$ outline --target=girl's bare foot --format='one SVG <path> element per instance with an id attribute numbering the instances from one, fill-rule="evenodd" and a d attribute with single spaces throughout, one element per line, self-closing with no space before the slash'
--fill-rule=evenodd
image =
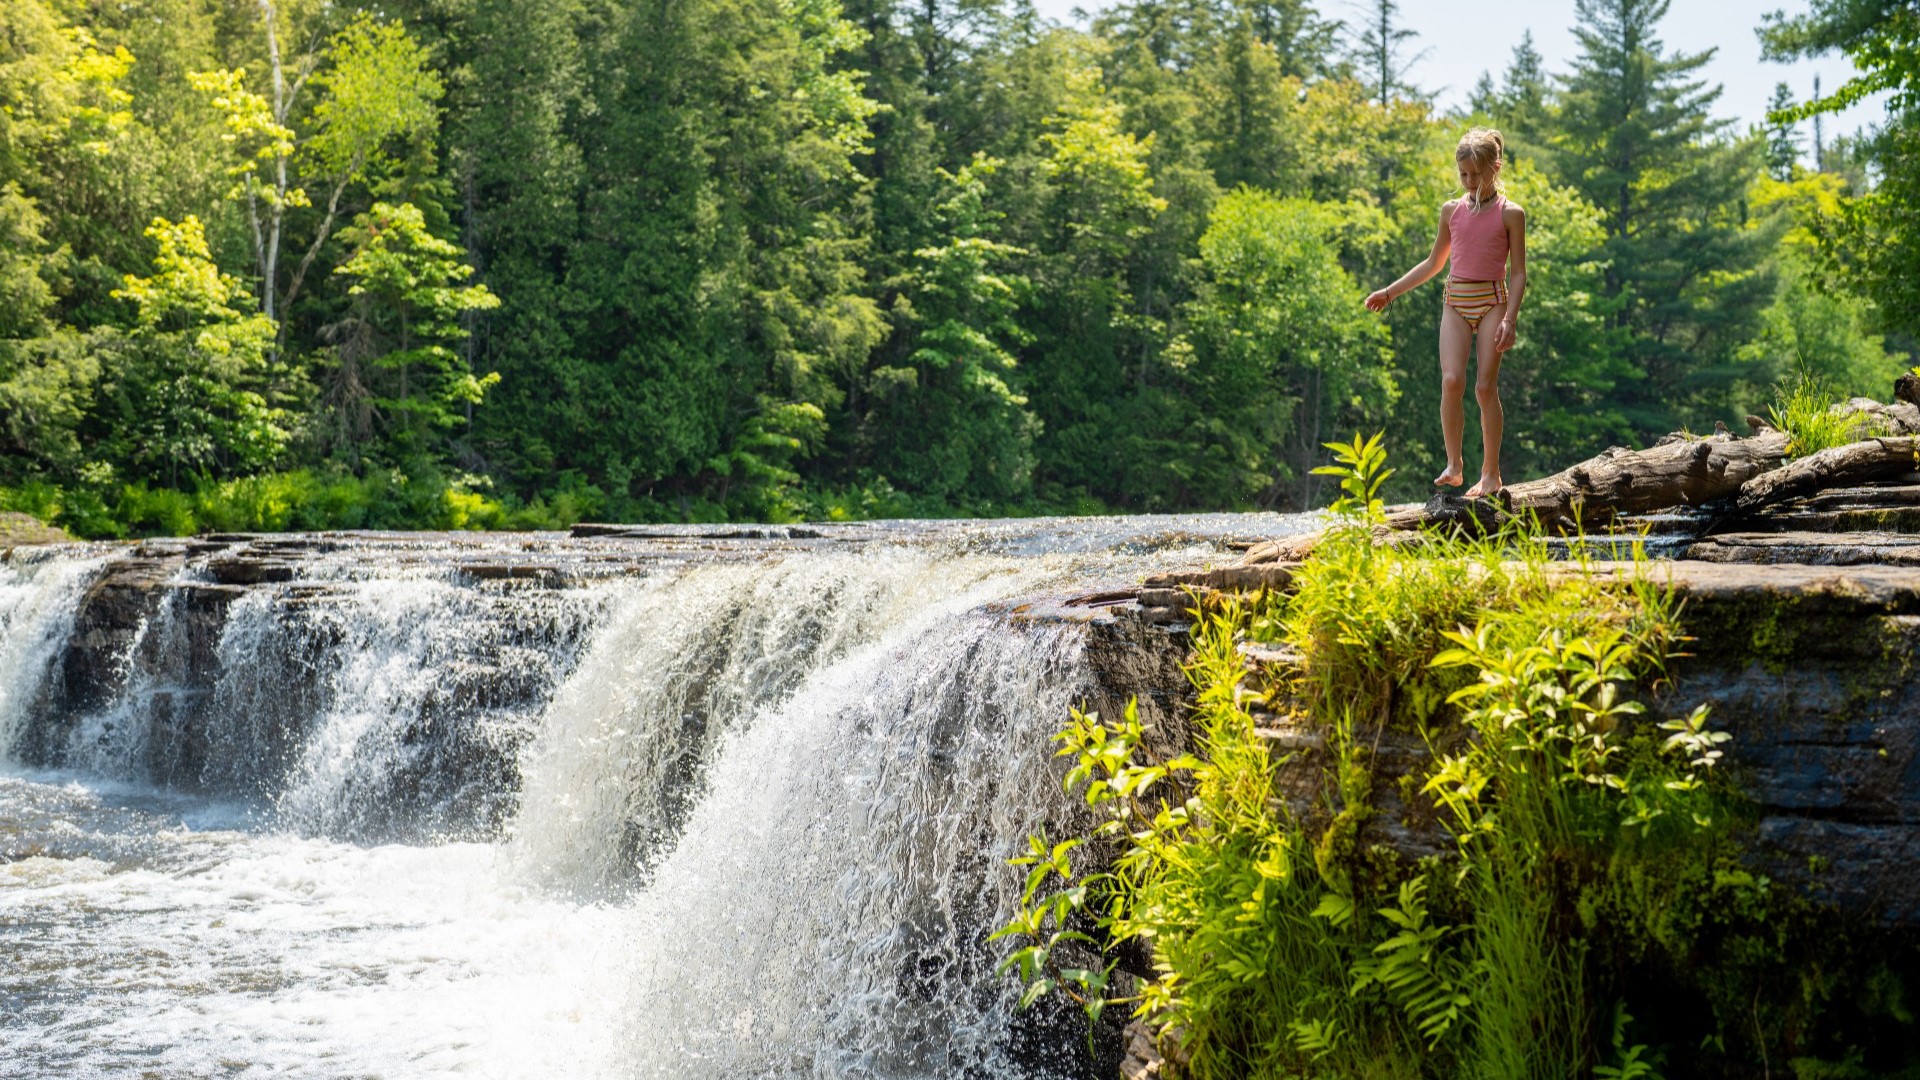
<path id="1" fill-rule="evenodd" d="M 1501 479 L 1497 474 L 1491 475 L 1484 475 L 1464 494 L 1468 497 L 1479 497 L 1488 496 L 1498 493 L 1504 486 Z"/>
<path id="2" fill-rule="evenodd" d="M 1448 487 L 1458 487 L 1464 482 L 1463 469 L 1457 464 L 1449 467 L 1433 481 L 1435 486 Z"/>

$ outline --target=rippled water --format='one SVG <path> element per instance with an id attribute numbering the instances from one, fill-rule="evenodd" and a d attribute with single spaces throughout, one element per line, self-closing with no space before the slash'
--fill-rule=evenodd
<path id="1" fill-rule="evenodd" d="M 342 542 L 281 584 L 255 586 L 222 609 L 215 642 L 188 600 L 162 602 L 131 637 L 112 700 L 76 716 L 55 690 L 79 597 L 114 553 L 91 548 L 15 558 L 0 572 L 0 910 L 0 1072 L 10 1077 L 1075 1076 L 1089 1069 L 1083 1038 L 1023 1035 L 982 934 L 1005 915 L 1018 883 L 1001 864 L 1040 820 L 1065 813 L 1046 737 L 1089 683 L 1078 624 L 1009 619 L 1006 601 L 1134 578 L 1153 566 L 1227 558 L 1218 538 L 1268 535 L 1298 526 L 1285 518 L 1205 518 L 892 525 L 868 540 L 760 545 L 663 536 L 599 544 L 546 537 Z M 584 569 L 560 589 L 487 583 L 460 565 L 534 551 Z M 205 579 L 191 560 L 179 582 Z"/>

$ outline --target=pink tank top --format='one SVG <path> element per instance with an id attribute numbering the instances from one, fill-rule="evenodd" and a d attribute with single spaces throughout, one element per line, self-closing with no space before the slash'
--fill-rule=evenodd
<path id="1" fill-rule="evenodd" d="M 1505 279 L 1509 244 L 1503 219 L 1504 197 L 1497 196 L 1475 213 L 1465 197 L 1456 202 L 1450 218 L 1451 245 L 1450 276 L 1456 279 L 1470 281 L 1500 281 Z"/>

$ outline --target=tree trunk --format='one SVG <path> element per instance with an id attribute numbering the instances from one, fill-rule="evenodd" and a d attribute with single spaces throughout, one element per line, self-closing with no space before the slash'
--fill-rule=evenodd
<path id="1" fill-rule="evenodd" d="M 1891 478 L 1914 471 L 1920 464 L 1920 437 L 1884 437 L 1868 439 L 1821 451 L 1796 460 L 1783 467 L 1752 478 L 1742 485 L 1734 501 L 1734 514 L 1744 516 L 1768 506 L 1830 487 Z"/>

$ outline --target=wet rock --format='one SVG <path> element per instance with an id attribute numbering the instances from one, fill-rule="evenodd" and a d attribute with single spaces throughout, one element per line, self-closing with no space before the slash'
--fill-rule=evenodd
<path id="1" fill-rule="evenodd" d="M 1171 634 L 1137 608 L 1107 611 L 1087 624 L 1086 659 L 1095 679 L 1087 706 L 1108 716 L 1119 716 L 1129 699 L 1136 699 L 1139 716 L 1148 733 L 1149 750 L 1170 757 L 1191 745 L 1191 685 L 1183 670 L 1190 649 L 1185 634 Z"/>
<path id="2" fill-rule="evenodd" d="M 1151 1030 L 1143 1020 L 1136 1018 L 1129 1023 L 1124 1034 L 1124 1054 L 1120 1068 L 1120 1074 L 1123 1080 L 1145 1080 L 1166 1075 L 1165 1068 L 1166 1062 L 1155 1043 Z"/>
<path id="3" fill-rule="evenodd" d="M 82 596 L 76 613 L 74 627 L 61 662 L 60 685 L 66 701 L 74 708 L 91 709 L 118 693 L 126 674 L 118 659 L 128 652 L 137 634 L 165 598 L 170 582 L 185 564 L 184 545 L 172 551 L 155 545 L 143 545 L 128 556 L 112 561 Z"/>
<path id="4" fill-rule="evenodd" d="M 292 581 L 299 575 L 296 563 L 263 557 L 250 553 L 209 559 L 204 564 L 206 571 L 217 582 L 229 585 L 245 586 Z"/>
<path id="5" fill-rule="evenodd" d="M 1839 532 L 1835 533 L 1787 531 L 1776 533 L 1745 532 L 1716 535 L 1695 542 L 1686 549 L 1685 558 L 1702 562 L 1752 564 L 1797 563 L 1816 565 L 1867 565 L 1920 566 L 1920 535 Z"/>
<path id="6" fill-rule="evenodd" d="M 549 586 L 558 586 L 564 582 L 564 574 L 558 567 L 546 565 L 481 563 L 461 564 L 460 573 L 479 581 L 515 581 L 532 582 Z"/>

